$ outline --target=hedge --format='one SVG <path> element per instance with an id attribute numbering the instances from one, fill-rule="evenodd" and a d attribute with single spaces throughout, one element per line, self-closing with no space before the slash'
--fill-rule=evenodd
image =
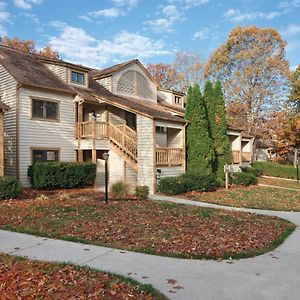
<path id="1" fill-rule="evenodd" d="M 22 188 L 19 182 L 13 177 L 0 177 L 0 199 L 10 199 L 18 197 L 21 193 L 22 192 Z"/>
<path id="2" fill-rule="evenodd" d="M 255 175 L 256 177 L 260 177 L 263 173 L 262 170 L 252 167 L 240 167 L 242 171 L 243 172 Z"/>
<path id="3" fill-rule="evenodd" d="M 169 177 L 161 179 L 158 184 L 158 191 L 170 195 L 180 194 L 192 191 L 200 191 L 202 192 L 207 191 L 211 191 L 215 190 L 218 186 L 218 184 L 216 180 L 216 176 L 212 174 L 210 175 L 201 175 L 194 173 L 187 173 L 177 177 Z"/>
<path id="4" fill-rule="evenodd" d="M 78 187 L 87 186 L 93 184 L 94 180 L 96 176 L 96 165 L 90 162 L 86 163 L 82 163 L 76 162 L 77 163 L 59 162 L 37 162 L 28 168 L 28 177 L 31 184 L 34 188 L 41 189 L 49 189 L 64 188 L 69 189 Z"/>
<path id="5" fill-rule="evenodd" d="M 258 183 L 258 179 L 257 178 L 254 174 L 243 172 L 237 172 L 231 174 L 231 183 L 238 185 L 247 186 L 251 185 L 255 185 Z"/>

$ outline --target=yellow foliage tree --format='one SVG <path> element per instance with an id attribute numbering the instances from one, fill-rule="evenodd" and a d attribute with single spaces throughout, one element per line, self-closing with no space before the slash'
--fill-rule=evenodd
<path id="1" fill-rule="evenodd" d="M 284 92 L 288 85 L 289 64 L 285 57 L 285 49 L 286 43 L 275 29 L 267 28 L 259 28 L 254 25 L 249 27 L 237 27 L 230 33 L 226 42 L 214 51 L 207 63 L 205 67 L 205 77 L 221 81 L 223 85 L 225 100 L 227 103 L 236 104 L 237 108 L 244 110 L 241 115 L 246 115 L 246 125 L 249 133 L 255 132 L 256 124 L 264 111 L 277 108 L 282 103 L 284 96 Z"/>

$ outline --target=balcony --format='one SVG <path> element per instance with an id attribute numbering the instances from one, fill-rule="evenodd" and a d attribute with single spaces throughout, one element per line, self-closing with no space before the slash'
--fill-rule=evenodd
<path id="1" fill-rule="evenodd" d="M 156 151 L 156 162 L 157 166 L 178 166 L 183 165 L 183 149 L 181 148 L 157 148 Z"/>
<path id="2" fill-rule="evenodd" d="M 242 162 L 251 162 L 252 158 L 251 152 L 242 152 Z"/>
<path id="3" fill-rule="evenodd" d="M 98 139 L 107 138 L 108 136 L 108 123 L 104 122 L 96 121 L 88 121 L 86 122 L 78 123 L 78 125 L 76 135 L 77 139 L 79 137 L 85 139 Z"/>
<path id="4" fill-rule="evenodd" d="M 232 151 L 231 152 L 231 163 L 238 164 L 244 162 L 251 162 L 252 158 L 252 156 L 251 152 Z"/>

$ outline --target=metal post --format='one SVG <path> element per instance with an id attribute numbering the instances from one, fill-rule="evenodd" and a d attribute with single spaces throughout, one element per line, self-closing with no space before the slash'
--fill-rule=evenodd
<path id="1" fill-rule="evenodd" d="M 105 203 L 108 204 L 108 160 L 105 160 Z"/>

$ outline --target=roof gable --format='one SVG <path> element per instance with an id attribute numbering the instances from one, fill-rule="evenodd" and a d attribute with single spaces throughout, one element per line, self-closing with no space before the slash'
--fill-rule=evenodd
<path id="1" fill-rule="evenodd" d="M 73 94 L 75 93 L 71 88 L 52 72 L 33 55 L 28 53 L 2 46 L 0 46 L 0 62 L 3 66 L 19 84 L 24 85 L 35 87 L 45 88 L 68 93 Z"/>
<path id="2" fill-rule="evenodd" d="M 111 67 L 106 68 L 102 70 L 96 71 L 94 71 L 90 74 L 92 74 L 92 78 L 96 80 L 99 79 L 111 76 L 124 69 L 129 67 L 130 65 L 137 64 L 145 75 L 157 86 L 158 86 L 158 84 L 153 78 L 149 72 L 144 66 L 138 59 L 134 59 L 132 60 L 115 65 Z"/>

